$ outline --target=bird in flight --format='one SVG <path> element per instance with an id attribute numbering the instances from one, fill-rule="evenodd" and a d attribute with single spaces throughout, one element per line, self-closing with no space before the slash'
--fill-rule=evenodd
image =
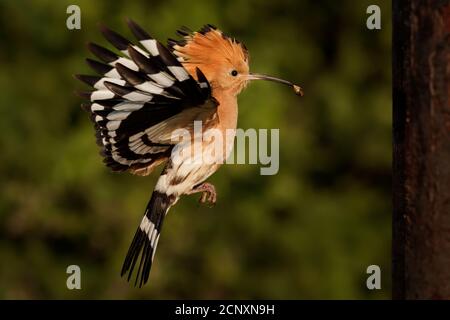
<path id="1" fill-rule="evenodd" d="M 201 193 L 200 202 L 216 203 L 216 191 L 212 184 L 205 182 L 220 166 L 231 152 L 234 142 L 234 135 L 223 140 L 223 146 L 217 150 L 213 139 L 207 141 L 201 137 L 213 130 L 223 136 L 236 129 L 238 109 L 237 96 L 251 80 L 266 80 L 278 82 L 292 87 L 297 95 L 303 95 L 302 88 L 285 80 L 249 72 L 249 55 L 245 45 L 227 36 L 212 25 L 206 25 L 196 33 L 184 27 L 176 32 L 182 38 L 178 40 L 169 39 L 167 47 L 158 42 L 132 20 L 126 21 L 140 45 L 134 44 L 114 31 L 102 26 L 101 31 L 106 39 L 118 50 L 120 54 L 93 43 L 88 43 L 88 48 L 99 60 L 87 59 L 87 63 L 99 76 L 77 75 L 78 79 L 93 87 L 92 91 L 79 93 L 90 101 L 82 106 L 90 115 L 95 127 L 97 141 L 106 165 L 114 171 L 127 171 L 140 176 L 149 175 L 160 163 L 164 166 L 126 256 L 121 273 L 129 281 L 137 265 L 135 285 L 141 286 L 147 282 L 164 219 L 170 207 L 174 205 L 182 195 Z M 200 121 L 202 135 L 194 133 L 194 125 Z M 196 144 L 201 145 L 200 152 L 191 152 Z M 206 162 L 200 159 L 207 154 L 213 158 Z M 181 138 L 181 132 L 192 133 L 186 138 Z"/>

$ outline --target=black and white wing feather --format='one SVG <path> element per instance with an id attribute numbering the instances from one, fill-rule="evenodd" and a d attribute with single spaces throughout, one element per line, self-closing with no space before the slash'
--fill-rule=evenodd
<path id="1" fill-rule="evenodd" d="M 100 60 L 87 59 L 87 63 L 99 76 L 77 75 L 79 79 L 93 87 L 92 91 L 80 94 L 90 101 L 82 107 L 90 113 L 95 126 L 97 142 L 102 148 L 101 153 L 104 157 L 104 162 L 114 171 L 129 171 L 136 174 L 147 175 L 154 167 L 168 158 L 174 144 L 170 133 L 179 128 L 191 128 L 194 120 L 211 121 L 215 113 L 218 104 L 211 96 L 211 88 L 203 73 L 197 68 L 195 80 L 168 49 L 154 39 L 133 21 L 128 21 L 129 27 L 142 46 L 135 45 L 117 33 L 105 27 L 101 27 L 101 31 L 107 40 L 119 51 L 120 55 L 96 44 L 90 43 L 87 48 Z"/>

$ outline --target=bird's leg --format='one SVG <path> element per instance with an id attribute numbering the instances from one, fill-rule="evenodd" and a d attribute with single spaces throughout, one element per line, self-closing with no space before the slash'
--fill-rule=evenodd
<path id="1" fill-rule="evenodd" d="M 210 202 L 208 203 L 215 204 L 216 202 L 217 196 L 216 191 L 214 185 L 213 185 L 209 183 L 203 183 L 195 187 L 186 194 L 192 194 L 202 192 L 202 195 L 199 201 L 201 203 Z"/>

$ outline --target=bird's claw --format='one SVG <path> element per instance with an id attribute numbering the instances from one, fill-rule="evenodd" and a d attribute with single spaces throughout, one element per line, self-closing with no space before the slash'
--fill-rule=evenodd
<path id="1" fill-rule="evenodd" d="M 212 184 L 206 183 L 205 183 L 198 187 L 198 191 L 202 191 L 202 195 L 199 200 L 199 202 L 203 204 L 207 203 L 211 205 L 212 206 L 214 206 L 217 200 L 217 196 L 215 188 Z"/>

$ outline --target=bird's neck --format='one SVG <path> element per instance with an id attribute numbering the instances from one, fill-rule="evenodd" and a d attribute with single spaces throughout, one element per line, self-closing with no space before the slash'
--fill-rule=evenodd
<path id="1" fill-rule="evenodd" d="M 223 159 L 227 159 L 229 156 L 233 148 L 237 124 L 238 108 L 236 95 L 226 91 L 218 91 L 213 90 L 212 94 L 215 99 L 219 102 L 219 106 L 217 108 L 217 116 L 218 120 L 216 128 L 220 130 L 222 134 L 224 140 L 223 147 Z"/>
<path id="2" fill-rule="evenodd" d="M 224 131 L 228 129 L 236 129 L 237 123 L 238 110 L 237 99 L 236 95 L 226 91 L 213 91 L 213 97 L 220 103 L 217 109 L 217 113 L 219 121 L 218 125 L 220 129 Z"/>

